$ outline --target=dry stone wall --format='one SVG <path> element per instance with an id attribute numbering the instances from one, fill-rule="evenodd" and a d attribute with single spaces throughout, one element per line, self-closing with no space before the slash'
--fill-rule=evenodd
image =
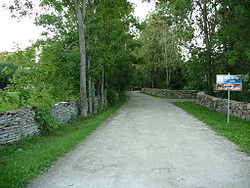
<path id="1" fill-rule="evenodd" d="M 53 108 L 52 112 L 52 116 L 53 115 L 58 119 L 60 124 L 65 124 L 69 122 L 69 120 L 70 120 L 75 117 L 78 116 L 80 108 L 80 101 L 78 100 L 73 100 L 71 101 L 62 102 L 55 104 L 54 110 Z"/>
<path id="2" fill-rule="evenodd" d="M 195 90 L 169 90 L 165 89 L 149 88 L 142 88 L 142 92 L 143 91 L 150 94 L 154 95 L 167 97 L 172 98 L 196 98 L 197 91 Z"/>
<path id="3" fill-rule="evenodd" d="M 40 123 L 36 121 L 35 116 L 35 108 L 37 107 L 26 107 L 15 110 L 0 112 L 0 145 L 1 145 L 17 141 L 28 136 L 31 136 L 40 133 L 39 124 Z M 80 109 L 80 104 L 79 100 L 70 100 L 72 101 L 61 102 L 57 103 L 52 111 L 52 114 L 58 119 L 60 124 L 64 124 L 68 123 L 71 119 L 77 116 L 78 116 Z M 97 106 L 101 105 L 98 102 Z M 98 98 L 96 101 L 99 102 Z"/>
<path id="4" fill-rule="evenodd" d="M 12 111 L 0 112 L 0 145 L 13 142 L 21 139 L 27 136 L 30 136 L 40 132 L 39 128 L 39 124 L 35 119 L 35 108 L 33 107 L 24 107 L 26 108 L 22 108 Z"/>
<path id="5" fill-rule="evenodd" d="M 197 95 L 197 103 L 201 105 L 205 106 L 211 109 L 213 109 L 219 112 L 226 113 L 227 113 L 227 99 L 223 99 L 214 97 L 206 94 L 203 92 L 199 92 Z M 250 103 L 247 103 L 230 100 L 230 111 L 231 115 L 241 118 L 245 120 L 250 120 Z"/>

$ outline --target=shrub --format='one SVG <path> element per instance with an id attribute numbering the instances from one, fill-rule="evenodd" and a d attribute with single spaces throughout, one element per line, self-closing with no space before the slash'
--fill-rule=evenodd
<path id="1" fill-rule="evenodd" d="M 19 107 L 20 107 L 20 97 L 18 92 L 10 92 L 4 91 L 0 89 L 0 111 L 14 110 L 15 109 Z"/>
<path id="2" fill-rule="evenodd" d="M 13 77 L 13 76 L 17 69 L 17 65 L 14 63 L 7 62 L 3 63 L 0 63 L 0 89 L 4 89 L 7 85 L 11 84 L 11 80 Z"/>
<path id="3" fill-rule="evenodd" d="M 112 89 L 108 89 L 107 94 L 107 96 L 108 104 L 111 105 L 115 104 L 119 99 L 119 95 L 116 91 L 115 89 L 111 88 Z"/>
<path id="4" fill-rule="evenodd" d="M 58 128 L 59 124 L 58 119 L 54 116 L 52 114 L 52 107 L 48 106 L 41 106 L 36 108 L 36 113 L 35 117 L 36 119 L 40 124 L 40 128 L 42 132 L 49 132 Z"/>

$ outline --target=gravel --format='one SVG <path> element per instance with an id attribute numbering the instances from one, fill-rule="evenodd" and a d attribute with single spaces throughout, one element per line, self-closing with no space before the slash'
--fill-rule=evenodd
<path id="1" fill-rule="evenodd" d="M 120 109 L 118 113 L 110 118 L 88 137 L 78 145 L 75 149 L 59 159 L 48 171 L 34 179 L 28 187 L 33 188 L 61 188 L 68 187 L 81 188 L 85 187 L 90 188 L 165 188 L 179 187 L 184 188 L 250 188 L 250 157 L 243 153 L 237 151 L 238 147 L 223 137 L 217 135 L 202 123 L 182 110 L 171 104 L 168 100 L 164 99 L 151 97 L 138 92 L 128 92 L 129 98 L 127 104 Z"/>

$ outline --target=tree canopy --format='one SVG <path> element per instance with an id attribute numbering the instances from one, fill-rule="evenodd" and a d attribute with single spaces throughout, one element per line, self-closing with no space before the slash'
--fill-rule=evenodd
<path id="1" fill-rule="evenodd" d="M 72 98 L 78 98 L 81 92 L 85 87 L 84 97 L 91 101 L 89 105 L 94 106 L 94 99 L 96 95 L 100 96 L 104 107 L 115 102 L 118 93 L 122 92 L 125 88 L 129 87 L 130 78 L 132 77 L 132 66 L 133 56 L 132 52 L 137 43 L 134 39 L 134 32 L 130 29 L 137 26 L 137 21 L 132 14 L 133 12 L 133 5 L 126 0 L 117 1 L 111 0 L 99 1 L 95 0 L 83 1 L 64 1 L 42 0 L 38 2 L 28 1 L 15 1 L 10 7 L 14 14 L 21 16 L 28 15 L 32 13 L 36 14 L 35 23 L 44 27 L 48 30 L 42 34 L 47 37 L 46 40 L 39 40 L 30 47 L 22 51 L 17 52 L 11 56 L 13 61 L 20 65 L 13 79 L 13 84 L 8 87 L 9 91 L 19 91 L 21 98 L 23 104 L 42 104 L 46 101 L 51 103 Z M 85 81 L 81 81 L 80 76 L 83 72 L 86 77 Z M 87 11 L 85 17 L 83 17 L 83 11 Z M 35 7 L 42 9 L 38 12 Z M 85 47 L 80 44 L 84 42 Z M 83 18 L 82 22 L 78 21 Z M 85 29 L 81 31 L 78 29 Z"/>
<path id="2" fill-rule="evenodd" d="M 244 76 L 243 92 L 233 94 L 233 99 L 249 101 L 250 85 L 249 81 L 250 67 L 250 27 L 249 23 L 250 17 L 249 8 L 250 4 L 248 0 L 168 0 L 156 0 L 156 10 L 148 15 L 144 22 L 139 23 L 133 15 L 134 8 L 132 4 L 126 0 L 41 0 L 37 1 L 31 0 L 11 0 L 9 6 L 13 14 L 21 19 L 24 16 L 32 14 L 35 16 L 35 24 L 42 26 L 47 30 L 42 34 L 45 38 L 36 42 L 26 49 L 9 54 L 5 52 L 0 54 L 0 62 L 12 62 L 16 64 L 8 65 L 15 69 L 5 83 L 5 90 L 19 92 L 19 106 L 26 105 L 42 105 L 73 98 L 81 98 L 82 115 L 86 117 L 86 112 L 95 113 L 96 95 L 100 98 L 103 108 L 116 102 L 118 93 L 120 93 L 131 85 L 141 87 L 152 87 L 174 89 L 193 89 L 205 91 L 210 94 L 224 97 L 224 92 L 214 92 L 216 74 L 239 74 Z M 8 72 L 4 67 L 4 73 Z"/>
<path id="3" fill-rule="evenodd" d="M 139 51 L 144 51 L 143 59 L 145 58 L 137 68 L 140 72 L 145 66 L 152 65 L 149 67 L 145 68 L 143 81 L 147 83 L 147 87 L 164 87 L 162 84 L 152 84 L 156 78 L 158 83 L 164 81 L 169 73 L 165 70 L 162 75 L 158 70 L 164 70 L 164 67 L 158 67 L 166 61 L 162 58 L 165 52 L 160 49 L 162 49 L 160 41 L 164 40 L 165 36 L 170 32 L 171 38 L 175 45 L 174 52 L 182 55 L 182 58 L 177 59 L 180 55 L 174 56 L 168 53 L 167 57 L 181 63 L 176 64 L 177 70 L 181 70 L 181 74 L 172 74 L 178 77 L 171 79 L 170 85 L 166 84 L 165 88 L 179 88 L 171 83 L 182 81 L 182 88 L 202 90 L 214 95 L 224 96 L 224 92 L 215 92 L 215 81 L 217 74 L 236 74 L 243 75 L 244 79 L 244 89 L 241 93 L 233 92 L 233 99 L 249 101 L 250 99 L 249 83 L 250 65 L 249 53 L 250 45 L 250 25 L 248 24 L 250 20 L 250 11 L 249 13 L 250 2 L 246 0 L 214 0 L 210 1 L 206 0 L 158 0 L 156 3 L 156 9 L 153 14 L 146 19 L 145 26 L 145 30 L 142 30 L 141 37 L 142 46 Z M 164 19 L 165 31 L 159 28 L 161 24 L 152 24 L 160 19 Z M 167 49 L 170 50 L 171 41 L 166 41 Z M 149 79 L 151 73 L 145 73 L 150 70 L 154 70 Z M 156 35 L 159 39 L 155 39 Z"/>

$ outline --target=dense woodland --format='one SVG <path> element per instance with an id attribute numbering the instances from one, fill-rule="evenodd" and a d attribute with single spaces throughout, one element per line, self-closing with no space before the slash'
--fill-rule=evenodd
<path id="1" fill-rule="evenodd" d="M 233 92 L 233 99 L 250 102 L 250 0 L 156 0 L 156 10 L 148 15 L 145 21 L 141 23 L 133 16 L 134 6 L 126 0 L 42 0 L 38 1 L 26 0 L 16 0 L 5 6 L 19 19 L 28 15 L 35 15 L 35 24 L 47 29 L 43 34 L 43 38 L 24 50 L 19 50 L 14 53 L 4 52 L 0 54 L 0 103 L 0 110 L 7 110 L 29 105 L 39 106 L 48 109 L 53 104 L 58 101 L 81 98 L 81 115 L 86 116 L 86 99 L 88 99 L 90 113 L 96 113 L 99 109 L 94 109 L 97 95 L 101 100 L 104 108 L 115 103 L 124 90 L 130 87 L 149 87 L 173 89 L 193 89 L 203 91 L 213 95 L 224 97 L 227 92 L 214 92 L 216 74 L 238 74 L 243 75 L 244 81 L 243 85 L 244 89 L 240 92 Z"/>

